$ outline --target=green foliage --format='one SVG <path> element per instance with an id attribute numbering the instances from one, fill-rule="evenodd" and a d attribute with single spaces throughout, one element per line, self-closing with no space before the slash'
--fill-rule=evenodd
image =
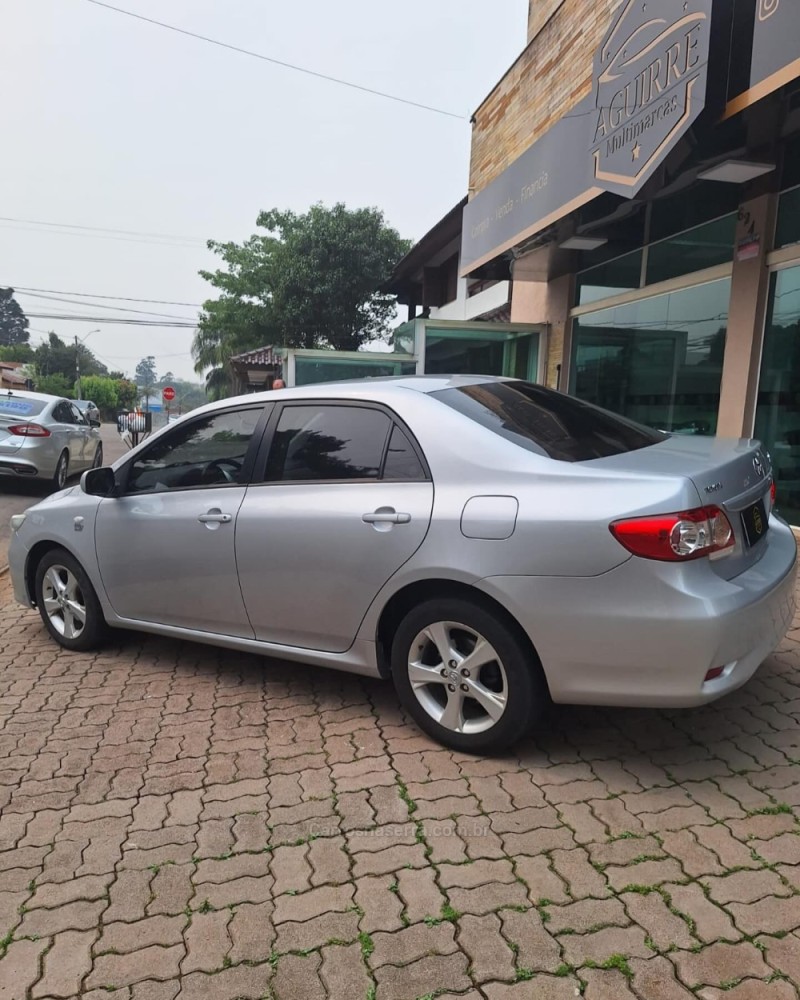
<path id="1" fill-rule="evenodd" d="M 120 410 L 130 410 L 135 408 L 138 398 L 138 390 L 136 384 L 124 378 L 116 379 L 118 405 Z"/>
<path id="2" fill-rule="evenodd" d="M 21 307 L 14 298 L 14 290 L 10 288 L 0 288 L 0 345 L 6 346 L 26 344 L 29 340 L 28 321 Z"/>
<path id="3" fill-rule="evenodd" d="M 34 350 L 28 343 L 5 346 L 0 346 L 0 361 L 16 362 L 23 363 L 31 363 L 34 359 Z"/>
<path id="4" fill-rule="evenodd" d="M 36 374 L 35 380 L 39 386 L 41 378 L 56 375 L 64 376 L 67 386 L 72 386 L 76 378 L 78 367 L 82 378 L 93 375 L 108 375 L 107 369 L 84 344 L 65 343 L 52 331 L 48 336 L 48 340 L 35 349 L 33 358 Z"/>
<path id="5" fill-rule="evenodd" d="M 154 356 L 149 356 L 144 358 L 136 365 L 135 376 L 137 384 L 145 394 L 149 394 L 157 381 L 157 375 Z"/>
<path id="6" fill-rule="evenodd" d="M 83 399 L 92 400 L 104 416 L 109 418 L 115 415 L 119 404 L 118 383 L 108 377 L 100 376 L 87 376 L 81 378 L 81 395 Z"/>
<path id="7" fill-rule="evenodd" d="M 74 398 L 74 394 L 72 384 L 68 378 L 59 372 L 51 375 L 37 375 L 34 379 L 36 391 L 41 393 L 69 398 Z"/>
<path id="8" fill-rule="evenodd" d="M 369 341 L 388 336 L 390 322 L 395 313 L 394 299 L 380 290 L 411 245 L 387 224 L 382 212 L 374 208 L 349 210 L 341 203 L 329 208 L 317 203 L 305 215 L 276 209 L 260 213 L 256 222 L 267 234 L 255 234 L 242 244 L 210 242 L 209 247 L 225 262 L 223 270 L 199 272 L 221 295 L 205 302 L 192 350 L 198 373 L 207 372 L 207 389 L 216 399 L 230 392 L 231 375 L 228 363 L 231 356 L 265 346 L 356 350 Z"/>

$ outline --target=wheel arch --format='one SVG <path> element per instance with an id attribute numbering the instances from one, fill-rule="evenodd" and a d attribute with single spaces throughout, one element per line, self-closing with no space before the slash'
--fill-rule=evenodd
<path id="1" fill-rule="evenodd" d="M 459 598 L 470 601 L 503 621 L 530 654 L 533 662 L 541 671 L 546 683 L 546 676 L 542 668 L 540 657 L 531 638 L 511 612 L 493 597 L 468 584 L 450 579 L 427 579 L 408 584 L 392 596 L 381 611 L 376 630 L 376 658 L 380 675 L 386 679 L 391 675 L 390 656 L 392 639 L 398 626 L 407 613 L 423 601 L 434 599 Z"/>
<path id="2" fill-rule="evenodd" d="M 43 540 L 35 544 L 31 549 L 27 557 L 25 568 L 25 581 L 28 594 L 32 606 L 36 607 L 36 591 L 35 584 L 37 569 L 42 560 L 51 550 L 63 550 L 82 565 L 80 558 L 64 544 L 53 540 Z"/>

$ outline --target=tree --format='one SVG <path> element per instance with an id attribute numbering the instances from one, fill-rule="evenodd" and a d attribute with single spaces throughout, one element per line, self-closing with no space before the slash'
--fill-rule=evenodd
<path id="1" fill-rule="evenodd" d="M 263 346 L 356 350 L 367 342 L 388 336 L 396 300 L 380 290 L 411 245 L 388 225 L 382 212 L 376 209 L 349 210 L 341 203 L 328 208 L 318 203 L 304 215 L 275 209 L 259 214 L 257 224 L 267 235 L 255 234 L 242 244 L 209 242 L 209 247 L 225 262 L 225 269 L 199 272 L 221 295 L 204 303 L 192 349 L 197 373 L 207 372 L 207 387 L 214 396 L 224 395 L 230 388 L 229 357 Z"/>
<path id="2" fill-rule="evenodd" d="M 34 351 L 34 364 L 38 377 L 45 377 L 58 374 L 65 378 L 69 387 L 75 381 L 78 362 L 82 377 L 88 375 L 107 375 L 107 369 L 94 355 L 89 348 L 82 344 L 67 344 L 54 333 L 50 332 L 46 342 L 38 346 Z"/>
<path id="3" fill-rule="evenodd" d="M 34 378 L 36 391 L 41 393 L 69 398 L 74 398 L 74 393 L 72 389 L 72 384 L 66 376 L 60 373 L 46 375 L 38 374 Z"/>
<path id="4" fill-rule="evenodd" d="M 0 344 L 5 346 L 25 344 L 29 341 L 28 322 L 22 309 L 14 298 L 14 290 L 10 288 L 0 288 Z"/>
<path id="5" fill-rule="evenodd" d="M 135 408 L 138 400 L 138 390 L 136 384 L 124 378 L 115 380 L 117 389 L 118 405 L 120 409 L 129 411 Z"/>
<path id="6" fill-rule="evenodd" d="M 104 416 L 109 418 L 115 415 L 117 410 L 119 401 L 118 394 L 118 383 L 109 377 L 97 376 L 81 376 L 81 393 L 84 399 L 92 400 Z"/>
<path id="7" fill-rule="evenodd" d="M 28 343 L 23 344 L 6 346 L 0 346 L 0 361 L 7 361 L 25 363 L 31 363 L 34 359 L 34 350 Z"/>
<path id="8" fill-rule="evenodd" d="M 145 397 L 149 397 L 152 389 L 157 381 L 157 374 L 154 356 L 149 356 L 143 359 L 136 365 L 135 375 L 137 384 L 142 391 Z"/>

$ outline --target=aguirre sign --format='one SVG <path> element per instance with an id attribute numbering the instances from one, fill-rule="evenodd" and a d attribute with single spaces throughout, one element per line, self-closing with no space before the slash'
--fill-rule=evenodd
<path id="1" fill-rule="evenodd" d="M 595 56 L 593 93 L 577 105 L 465 207 L 462 243 L 462 274 L 467 273 L 606 190 L 630 198 L 635 196 L 705 109 L 714 0 L 623 0 Z"/>

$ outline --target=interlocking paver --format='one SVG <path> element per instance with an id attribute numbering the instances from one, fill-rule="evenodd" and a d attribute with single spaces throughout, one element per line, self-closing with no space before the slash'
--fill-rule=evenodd
<path id="1" fill-rule="evenodd" d="M 473 1000 L 563 1000 L 585 983 L 585 1000 L 790 1000 L 800 979 L 800 738 L 800 627 L 743 691 L 694 713 L 564 709 L 537 737 L 502 759 L 476 758 L 437 747 L 408 723 L 389 686 L 294 666 L 291 670 L 207 648 L 129 635 L 97 656 L 62 653 L 46 639 L 35 616 L 7 604 L 0 608 L 0 631 L 25 637 L 0 649 L 0 936 L 14 932 L 0 965 L 0 989 L 10 982 L 33 1000 L 115 997 L 121 1000 L 214 1000 L 366 996 L 373 984 L 380 1000 L 446 991 Z"/>

